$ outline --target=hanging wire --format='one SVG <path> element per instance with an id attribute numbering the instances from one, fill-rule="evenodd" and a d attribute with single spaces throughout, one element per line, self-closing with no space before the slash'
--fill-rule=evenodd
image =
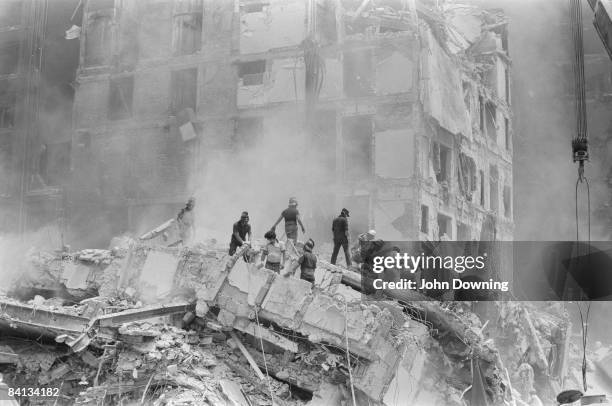
<path id="1" fill-rule="evenodd" d="M 584 183 L 586 187 L 587 201 L 587 252 L 585 257 L 586 261 L 590 252 L 591 229 L 590 210 L 590 187 L 584 172 L 584 164 L 588 159 L 588 143 L 586 95 L 584 64 L 583 30 L 581 0 L 569 0 L 571 29 L 574 46 L 574 59 L 572 67 L 575 81 L 575 93 L 576 133 L 572 140 L 573 160 L 579 163 L 577 179 L 575 189 L 576 250 L 576 258 L 580 259 L 580 245 L 579 192 L 579 184 Z M 586 374 L 587 370 L 586 349 L 588 342 L 588 321 L 591 304 L 589 300 L 586 312 L 584 315 L 580 304 L 576 303 L 580 315 L 582 335 L 582 348 L 583 352 L 582 363 L 583 390 L 587 392 L 587 383 Z"/>

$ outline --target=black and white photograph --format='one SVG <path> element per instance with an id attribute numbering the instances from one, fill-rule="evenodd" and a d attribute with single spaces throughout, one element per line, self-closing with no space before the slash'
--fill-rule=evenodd
<path id="1" fill-rule="evenodd" d="M 612 404 L 612 0 L 0 0 L 0 406 L 542 406 Z"/>

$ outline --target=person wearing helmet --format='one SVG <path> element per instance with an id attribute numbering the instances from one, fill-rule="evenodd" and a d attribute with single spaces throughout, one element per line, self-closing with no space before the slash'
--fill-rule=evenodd
<path id="1" fill-rule="evenodd" d="M 342 247 L 345 255 L 346 265 L 348 267 L 352 266 L 349 250 L 349 230 L 348 223 L 349 211 L 345 208 L 343 208 L 339 216 L 334 219 L 332 224 L 332 228 L 334 245 L 331 260 L 331 264 L 335 264 L 336 262 L 340 247 Z"/>
<path id="2" fill-rule="evenodd" d="M 295 245 L 297 243 L 298 229 L 298 223 L 301 228 L 303 233 L 305 234 L 305 229 L 301 220 L 299 212 L 297 208 L 298 203 L 296 198 L 293 197 L 289 199 L 289 203 L 288 207 L 283 211 L 278 219 L 274 224 L 271 229 L 271 231 L 274 231 L 277 225 L 284 219 L 285 223 L 285 233 L 288 240 L 292 240 Z"/>
<path id="3" fill-rule="evenodd" d="M 229 253 L 230 257 L 236 252 L 237 248 L 249 243 L 252 237 L 251 226 L 249 223 L 249 215 L 247 211 L 243 211 L 239 220 L 233 224 L 233 231 L 231 237 Z"/>
<path id="4" fill-rule="evenodd" d="M 313 240 L 309 239 L 304 246 L 304 250 L 303 254 L 299 257 L 295 266 L 294 271 L 299 265 L 300 269 L 300 278 L 307 281 L 312 282 L 316 281 L 314 276 L 317 263 L 317 256 L 312 252 L 315 244 Z"/>
<path id="5" fill-rule="evenodd" d="M 181 240 L 183 244 L 187 244 L 191 242 L 195 237 L 195 214 L 194 210 L 195 206 L 195 198 L 191 196 L 186 203 L 185 207 L 181 209 L 177 216 L 176 220 L 178 227 L 180 240 Z"/>

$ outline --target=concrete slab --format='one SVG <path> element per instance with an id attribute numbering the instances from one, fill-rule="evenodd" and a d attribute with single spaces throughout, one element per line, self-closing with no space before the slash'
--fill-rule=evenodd
<path id="1" fill-rule="evenodd" d="M 200 275 L 200 287 L 196 293 L 198 300 L 203 300 L 209 302 L 214 301 L 225 281 L 228 274 L 222 266 L 208 266 Z"/>
<path id="2" fill-rule="evenodd" d="M 248 264 L 241 260 L 234 265 L 227 278 L 229 284 L 248 294 L 248 304 L 252 306 L 256 305 L 256 299 L 260 294 L 261 291 L 271 278 L 273 277 L 274 273 L 267 269 L 259 269 L 252 264 Z"/>
<path id="3" fill-rule="evenodd" d="M 179 262 L 179 258 L 173 254 L 160 251 L 151 250 L 148 254 L 141 273 L 140 280 L 141 282 L 153 287 L 157 296 L 160 296 L 171 292 L 173 279 Z"/>
<path id="4" fill-rule="evenodd" d="M 65 262 L 62 277 L 65 281 L 65 286 L 69 289 L 80 289 L 84 290 L 87 289 L 87 282 L 90 271 L 89 267 L 82 265 L 78 265 L 72 262 Z"/>
<path id="5" fill-rule="evenodd" d="M 257 324 L 244 319 L 234 321 L 234 328 L 257 338 L 261 337 L 265 341 L 291 352 L 296 353 L 298 352 L 298 344 L 270 330 L 263 327 L 260 328 Z"/>
<path id="6" fill-rule="evenodd" d="M 274 321 L 287 328 L 297 329 L 295 322 L 295 318 L 298 312 L 302 311 L 307 299 L 310 297 L 311 293 L 312 284 L 304 280 L 286 277 L 277 277 L 274 280 L 262 304 L 262 311 L 261 316 Z"/>
<path id="7" fill-rule="evenodd" d="M 316 295 L 306 311 L 304 315 L 303 322 L 331 334 L 344 337 L 346 320 L 344 303 L 336 300 L 332 297 L 322 293 Z M 350 340 L 361 341 L 364 335 L 366 324 L 360 307 L 349 306 L 347 314 L 348 316 L 348 334 Z"/>

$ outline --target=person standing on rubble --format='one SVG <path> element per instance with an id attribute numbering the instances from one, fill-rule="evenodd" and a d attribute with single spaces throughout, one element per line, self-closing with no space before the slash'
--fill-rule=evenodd
<path id="1" fill-rule="evenodd" d="M 300 279 L 302 279 L 314 283 L 315 279 L 314 275 L 317 263 L 317 259 L 316 255 L 312 251 L 315 244 L 313 240 L 309 239 L 305 244 L 303 249 L 304 251 L 302 255 L 298 259 L 294 271 L 299 265 L 300 269 Z"/>
<path id="2" fill-rule="evenodd" d="M 301 220 L 299 212 L 297 208 L 298 203 L 296 197 L 289 198 L 289 203 L 288 207 L 283 211 L 278 219 L 274 224 L 270 230 L 271 231 L 275 231 L 276 226 L 284 219 L 285 221 L 285 233 L 288 240 L 292 240 L 294 245 L 297 243 L 298 229 L 298 223 L 301 228 L 304 235 L 305 233 L 305 229 Z"/>
<path id="3" fill-rule="evenodd" d="M 334 245 L 331 260 L 331 264 L 336 264 L 336 262 L 340 247 L 342 247 L 344 251 L 347 269 L 352 265 L 349 250 L 349 228 L 348 223 L 349 211 L 345 208 L 343 208 L 339 216 L 334 219 L 332 224 L 332 228 Z"/>
<path id="4" fill-rule="evenodd" d="M 233 224 L 233 230 L 230 243 L 229 254 L 231 257 L 236 252 L 237 248 L 249 243 L 252 237 L 251 226 L 249 223 L 249 217 L 248 212 L 244 211 L 243 210 L 240 220 Z"/>
<path id="5" fill-rule="evenodd" d="M 261 257 L 261 263 L 265 264 L 265 268 L 269 269 L 277 273 L 284 267 L 285 255 L 285 245 L 276 238 L 276 233 L 270 229 L 263 237 L 268 241 L 262 250 Z"/>
<path id="6" fill-rule="evenodd" d="M 179 237 L 183 244 L 187 244 L 194 240 L 195 236 L 195 214 L 194 210 L 195 204 L 195 198 L 191 196 L 188 200 L 184 208 L 181 209 L 177 216 L 177 222 L 179 233 Z"/>

